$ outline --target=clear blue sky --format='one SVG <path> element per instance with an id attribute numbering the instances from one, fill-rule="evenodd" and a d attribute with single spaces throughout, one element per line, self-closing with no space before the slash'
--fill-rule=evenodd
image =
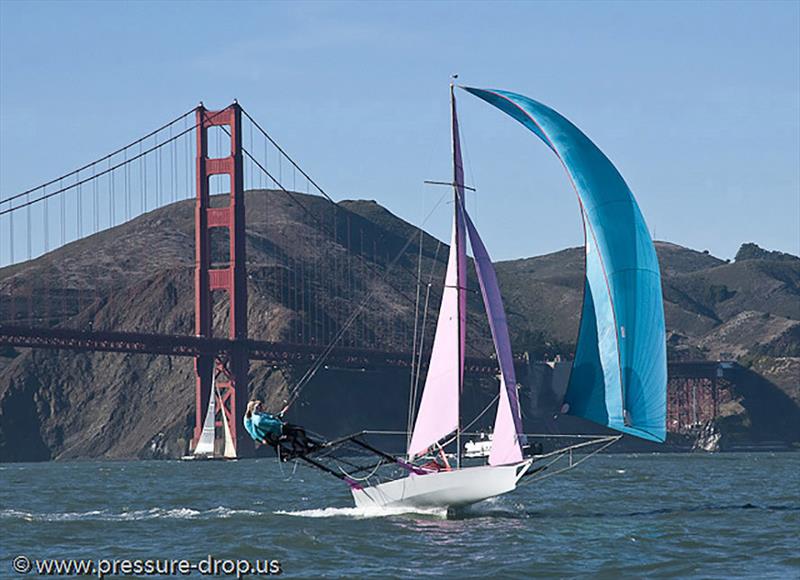
<path id="1" fill-rule="evenodd" d="M 800 2 L 445 3 L 27 2 L 0 0 L 0 197 L 4 198 L 68 171 L 138 137 L 203 100 L 211 108 L 227 105 L 234 97 L 279 140 L 335 199 L 372 198 L 415 224 L 442 192 L 421 185 L 424 180 L 449 177 L 448 75 L 458 71 L 464 84 L 514 90 L 551 105 L 583 129 L 614 162 L 633 190 L 656 237 L 731 258 L 745 240 L 796 254 L 800 252 Z M 577 203 L 559 162 L 531 133 L 480 101 L 462 93 L 459 100 L 467 155 L 467 178 L 480 189 L 468 202 L 495 260 L 529 256 L 583 243 Z M 429 223 L 434 233 L 446 238 L 449 209 L 441 208 Z"/>

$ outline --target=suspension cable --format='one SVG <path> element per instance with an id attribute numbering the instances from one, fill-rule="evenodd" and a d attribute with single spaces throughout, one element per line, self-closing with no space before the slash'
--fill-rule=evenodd
<path id="1" fill-rule="evenodd" d="M 326 198 L 331 202 L 335 203 L 333 199 L 294 161 L 262 127 L 248 114 L 246 110 L 242 109 L 244 114 L 251 122 L 299 172 Z"/>
<path id="2" fill-rule="evenodd" d="M 319 219 L 311 211 L 294 193 L 283 186 L 280 177 L 277 179 L 252 154 L 244 147 L 242 147 L 244 154 L 268 177 L 296 204 L 323 230 L 335 234 L 327 229 L 326 225 Z M 341 209 L 339 205 L 289 156 L 259 124 L 247 113 L 245 109 L 240 107 L 243 113 L 292 165 L 299 172 L 329 201 L 338 209 Z M 390 284 L 388 285 L 410 304 L 414 304 L 414 299 L 396 286 Z M 375 266 L 370 266 L 371 273 L 377 275 L 380 273 Z M 408 273 L 412 275 L 414 274 L 404 266 L 400 266 Z M 230 135 L 225 126 L 220 126 L 223 131 Z M 386 234 L 384 233 L 380 235 L 380 239 L 384 238 Z"/>
<path id="3" fill-rule="evenodd" d="M 105 170 L 95 173 L 90 177 L 84 179 L 67 186 L 61 187 L 57 190 L 43 195 L 20 205 L 10 207 L 4 210 L 0 210 L 0 216 L 42 201 L 89 182 L 95 179 L 112 172 L 163 147 L 195 129 L 199 126 L 199 122 L 170 138 L 122 162 L 112 166 L 110 164 L 111 160 L 109 156 L 104 157 L 103 160 L 108 160 L 109 166 Z M 8 202 L 24 194 L 20 194 L 4 200 L 0 204 Z M 210 119 L 222 113 L 224 109 L 213 114 Z M 28 191 L 34 191 L 46 186 L 41 186 Z M 91 164 L 85 167 L 92 166 Z"/>
<path id="4" fill-rule="evenodd" d="M 271 173 L 244 147 L 242 147 L 244 154 L 268 177 L 279 187 L 281 191 L 285 194 L 309 216 L 322 230 L 335 235 L 335 231 L 331 232 L 326 226 L 293 192 L 289 190 Z M 301 168 L 276 145 L 276 146 L 282 153 L 322 194 L 327 199 L 333 204 L 337 210 L 342 208 L 312 180 Z M 409 302 L 413 304 L 413 299 L 401 290 L 390 284 L 395 291 Z M 380 274 L 376 266 L 369 266 L 373 274 Z M 221 126 L 221 129 L 230 136 L 231 135 L 225 126 Z M 270 137 L 259 126 L 259 128 L 270 141 L 274 143 Z M 251 118 L 242 107 L 242 111 L 249 119 Z M 404 251 L 411 243 L 407 243 L 404 247 Z M 400 260 L 395 260 L 392 265 L 396 262 Z M 385 232 L 381 237 L 385 237 Z"/>
<path id="5" fill-rule="evenodd" d="M 171 121 L 152 131 L 143 137 L 100 158 L 79 168 L 50 181 L 7 198 L 0 201 L 1 205 L 53 184 L 103 162 L 128 149 L 144 141 L 180 121 L 195 111 L 195 107 Z"/>

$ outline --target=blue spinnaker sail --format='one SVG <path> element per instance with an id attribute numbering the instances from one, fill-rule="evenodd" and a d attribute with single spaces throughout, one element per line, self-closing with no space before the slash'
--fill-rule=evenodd
<path id="1" fill-rule="evenodd" d="M 644 219 L 631 191 L 609 159 L 571 122 L 552 109 L 532 99 L 511 92 L 463 87 L 469 92 L 488 102 L 514 118 L 538 136 L 561 160 L 578 195 L 585 230 L 586 271 L 583 309 L 575 358 L 565 399 L 570 413 L 648 440 L 663 442 L 666 436 L 666 388 L 667 376 L 665 327 L 659 267 L 653 243 Z"/>

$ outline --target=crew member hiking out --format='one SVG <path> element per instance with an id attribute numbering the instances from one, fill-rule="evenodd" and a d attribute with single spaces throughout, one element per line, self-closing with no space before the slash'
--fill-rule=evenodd
<path id="1" fill-rule="evenodd" d="M 308 437 L 303 428 L 284 422 L 280 417 L 267 412 L 263 408 L 263 403 L 259 400 L 249 401 L 244 418 L 244 427 L 254 441 L 274 447 L 283 461 L 288 460 L 318 448 L 319 444 Z"/>

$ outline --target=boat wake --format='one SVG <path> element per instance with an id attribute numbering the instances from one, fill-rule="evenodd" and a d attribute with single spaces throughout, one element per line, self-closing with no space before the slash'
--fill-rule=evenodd
<path id="1" fill-rule="evenodd" d="M 144 510 L 126 510 L 118 512 L 114 512 L 107 510 L 94 510 L 83 512 L 72 512 L 38 513 L 12 509 L 0 510 L 0 520 L 19 520 L 35 522 L 90 521 L 134 521 L 164 519 L 176 519 L 180 520 L 191 519 L 207 520 L 212 519 L 224 519 L 236 516 L 258 516 L 259 512 L 248 510 L 238 510 L 221 506 L 206 510 L 199 510 L 188 508 L 155 508 Z"/>
<path id="2" fill-rule="evenodd" d="M 325 518 L 338 517 L 360 519 L 380 518 L 411 514 L 428 516 L 434 518 L 447 519 L 447 508 L 392 507 L 371 506 L 369 507 L 350 507 L 340 508 L 330 507 L 326 508 L 292 511 L 286 511 L 282 510 L 273 512 L 277 515 L 284 515 L 311 518 Z"/>

